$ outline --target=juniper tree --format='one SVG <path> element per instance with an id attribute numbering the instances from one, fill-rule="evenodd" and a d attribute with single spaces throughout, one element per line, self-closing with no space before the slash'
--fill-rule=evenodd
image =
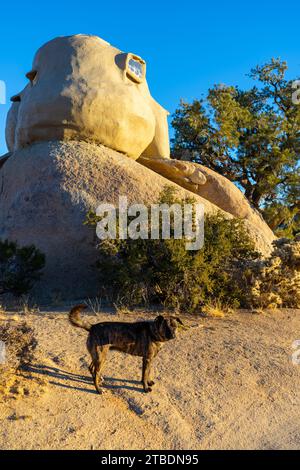
<path id="1" fill-rule="evenodd" d="M 172 158 L 182 159 L 186 158 L 204 165 L 223 175 L 240 187 L 253 207 L 260 211 L 273 230 L 279 234 L 292 235 L 300 231 L 300 106 L 292 98 L 294 92 L 293 81 L 286 78 L 287 64 L 279 59 L 273 59 L 269 62 L 251 69 L 249 76 L 258 83 L 247 91 L 234 86 L 216 85 L 209 90 L 205 99 L 197 99 L 191 103 L 181 102 L 173 117 L 172 124 L 175 130 L 175 136 L 172 142 Z"/>

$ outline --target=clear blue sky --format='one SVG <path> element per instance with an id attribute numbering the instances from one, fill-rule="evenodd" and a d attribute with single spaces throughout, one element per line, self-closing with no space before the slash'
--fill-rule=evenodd
<path id="1" fill-rule="evenodd" d="M 182 97 L 187 100 L 199 97 L 214 83 L 236 84 L 247 87 L 251 82 L 245 75 L 252 66 L 278 56 L 288 61 L 290 78 L 300 76 L 300 36 L 299 32 L 300 0 L 271 1 L 257 0 L 247 1 L 229 0 L 225 1 L 173 0 L 132 1 L 110 0 L 90 0 L 12 1 L 2 0 L 0 6 L 0 80 L 6 81 L 8 98 L 22 89 L 27 81 L 24 75 L 30 69 L 33 56 L 38 47 L 55 36 L 85 33 L 98 35 L 124 51 L 136 53 L 147 61 L 147 78 L 153 96 L 172 113 Z M 5 118 L 10 102 L 6 105 L 0 105 L 0 155 L 6 152 L 4 136 Z"/>

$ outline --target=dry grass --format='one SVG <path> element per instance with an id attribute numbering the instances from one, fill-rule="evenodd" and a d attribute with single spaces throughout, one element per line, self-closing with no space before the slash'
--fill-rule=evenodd
<path id="1" fill-rule="evenodd" d="M 117 315 L 126 315 L 134 313 L 135 312 L 131 310 L 126 306 L 122 304 L 118 304 L 114 303 L 113 305 L 115 309 Z"/>
<path id="2" fill-rule="evenodd" d="M 96 298 L 88 298 L 85 302 L 95 315 L 101 313 L 102 301 L 103 300 L 99 297 L 94 297 Z"/>
<path id="3" fill-rule="evenodd" d="M 251 313 L 255 315 L 260 315 L 264 314 L 264 310 L 261 308 L 258 308 L 251 310 Z"/>
<path id="4" fill-rule="evenodd" d="M 18 309 L 20 314 L 25 315 L 29 315 L 37 313 L 39 313 L 39 309 L 37 305 L 31 300 L 30 296 L 22 296 L 19 302 Z"/>
<path id="5" fill-rule="evenodd" d="M 1 304 L 0 305 L 0 321 L 2 321 L 6 319 L 5 315 L 6 311 L 5 307 Z"/>
<path id="6" fill-rule="evenodd" d="M 232 308 L 225 304 L 223 304 L 219 301 L 217 300 L 206 304 L 202 309 L 202 313 L 205 317 L 222 318 L 227 314 L 230 314 L 234 312 Z"/>

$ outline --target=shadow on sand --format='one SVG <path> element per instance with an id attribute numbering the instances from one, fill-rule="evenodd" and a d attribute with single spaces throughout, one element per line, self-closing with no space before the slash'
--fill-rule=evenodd
<path id="1" fill-rule="evenodd" d="M 91 385 L 94 387 L 92 377 L 82 375 L 59 369 L 60 368 L 39 364 L 31 365 L 26 366 L 26 371 L 35 374 L 45 376 L 62 381 L 61 383 L 53 380 L 49 380 L 50 384 L 61 387 L 94 394 L 99 394 L 95 389 L 84 388 L 76 385 L 76 384 Z M 143 393 L 143 389 L 140 382 L 136 380 L 132 380 L 109 377 L 105 376 L 104 378 L 103 389 L 118 390 L 118 389 L 129 390 Z M 62 382 L 64 381 L 73 383 L 71 384 Z M 140 385 L 140 387 L 134 386 L 135 385 Z M 120 381 L 120 384 L 115 383 Z"/>

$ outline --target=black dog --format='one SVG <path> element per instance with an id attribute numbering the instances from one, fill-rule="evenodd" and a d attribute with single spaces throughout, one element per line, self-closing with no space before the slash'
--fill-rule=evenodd
<path id="1" fill-rule="evenodd" d="M 88 306 L 84 305 L 78 305 L 73 307 L 69 314 L 69 319 L 72 325 L 83 328 L 89 332 L 87 340 L 87 347 L 92 359 L 89 369 L 93 377 L 96 389 L 100 393 L 103 379 L 101 375 L 108 350 L 110 349 L 119 351 L 134 355 L 143 357 L 142 381 L 145 392 L 150 392 L 154 383 L 150 378 L 152 361 L 162 346 L 162 343 L 175 338 L 177 328 L 184 325 L 179 317 L 171 317 L 157 316 L 154 321 L 143 321 L 134 323 L 120 322 L 102 322 L 94 325 L 90 325 L 80 318 L 80 311 Z"/>

